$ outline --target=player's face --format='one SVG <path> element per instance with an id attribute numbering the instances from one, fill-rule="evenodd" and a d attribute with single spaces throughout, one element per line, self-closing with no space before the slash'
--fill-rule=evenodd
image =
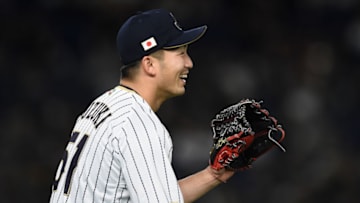
<path id="1" fill-rule="evenodd" d="M 189 74 L 190 69 L 194 66 L 191 59 L 187 52 L 188 46 L 183 46 L 178 48 L 169 50 L 163 50 L 163 57 L 160 63 L 159 72 L 159 78 L 158 82 L 159 92 L 166 98 L 168 98 L 181 95 L 185 93 L 185 87 Z"/>

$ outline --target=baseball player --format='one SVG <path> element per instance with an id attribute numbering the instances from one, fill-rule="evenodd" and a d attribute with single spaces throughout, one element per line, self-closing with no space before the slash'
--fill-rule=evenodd
<path id="1" fill-rule="evenodd" d="M 64 153 L 55 175 L 50 202 L 66 202 L 70 203 L 93 202 L 152 202 L 168 203 L 173 202 L 192 202 L 231 177 L 235 173 L 231 170 L 215 170 L 209 166 L 202 170 L 181 180 L 177 179 L 171 164 L 173 144 L 168 131 L 161 122 L 155 113 L 166 100 L 173 97 L 183 95 L 188 76 L 193 66 L 192 60 L 188 54 L 188 45 L 199 39 L 205 32 L 207 27 L 203 26 L 187 30 L 183 30 L 172 14 L 164 9 L 156 9 L 136 14 L 128 19 L 121 27 L 117 35 L 117 43 L 122 63 L 120 84 L 97 98 L 90 105 L 77 119 Z"/>

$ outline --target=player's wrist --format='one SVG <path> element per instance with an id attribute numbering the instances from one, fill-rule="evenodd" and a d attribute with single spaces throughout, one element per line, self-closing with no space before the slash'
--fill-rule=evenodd
<path id="1" fill-rule="evenodd" d="M 220 183 L 225 183 L 233 176 L 235 172 L 234 171 L 226 170 L 225 168 L 218 170 L 215 169 L 210 166 L 208 166 L 207 169 L 208 171 L 214 179 Z"/>

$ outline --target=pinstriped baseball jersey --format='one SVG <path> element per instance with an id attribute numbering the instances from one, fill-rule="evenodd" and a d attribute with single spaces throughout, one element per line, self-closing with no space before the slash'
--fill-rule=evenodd
<path id="1" fill-rule="evenodd" d="M 56 173 L 51 195 L 50 202 L 66 202 L 70 203 L 91 202 L 139 202 L 143 203 L 148 202 L 183 202 L 183 198 L 174 172 L 171 165 L 172 153 L 172 143 L 171 138 L 167 130 L 143 98 L 134 92 L 123 87 L 118 86 L 95 99 L 85 112 L 78 117 L 72 132 L 70 139 Z"/>

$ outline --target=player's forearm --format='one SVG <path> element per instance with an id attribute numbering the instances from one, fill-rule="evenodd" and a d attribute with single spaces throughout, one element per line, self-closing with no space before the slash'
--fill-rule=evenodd
<path id="1" fill-rule="evenodd" d="M 207 166 L 207 168 L 187 177 L 182 179 L 178 181 L 184 198 L 185 203 L 189 203 L 194 201 L 201 197 L 221 183 L 226 181 L 228 179 L 234 174 L 230 172 L 228 172 L 224 173 L 220 179 L 214 175 L 211 168 Z"/>

